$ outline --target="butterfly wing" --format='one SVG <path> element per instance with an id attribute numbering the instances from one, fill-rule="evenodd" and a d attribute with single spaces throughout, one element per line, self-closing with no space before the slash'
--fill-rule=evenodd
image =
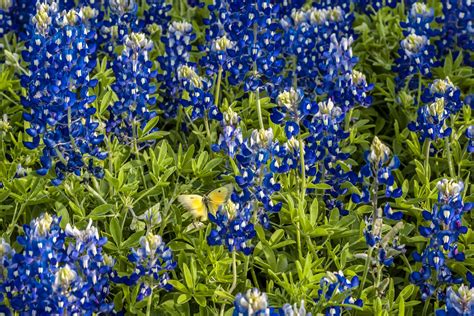
<path id="1" fill-rule="evenodd" d="M 192 214 L 194 218 L 201 218 L 202 220 L 206 220 L 207 218 L 207 208 L 204 202 L 204 198 L 202 196 L 198 195 L 179 195 L 177 199 L 183 206 L 185 208 Z"/>
<path id="2" fill-rule="evenodd" d="M 215 214 L 219 207 L 226 203 L 229 199 L 233 191 L 233 186 L 232 184 L 228 184 L 210 192 L 207 196 L 209 210 L 214 214 Z"/>

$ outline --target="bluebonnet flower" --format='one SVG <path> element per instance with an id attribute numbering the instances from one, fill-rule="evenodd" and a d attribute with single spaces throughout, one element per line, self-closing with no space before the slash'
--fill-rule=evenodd
<path id="1" fill-rule="evenodd" d="M 419 229 L 421 235 L 429 239 L 429 243 L 422 253 L 414 252 L 413 257 L 417 262 L 421 262 L 422 266 L 420 270 L 412 273 L 410 277 L 410 281 L 419 286 L 422 293 L 422 299 L 424 300 L 436 293 L 441 300 L 444 296 L 444 285 L 458 284 L 463 280 L 455 276 L 448 266 L 446 261 L 450 260 L 463 261 L 465 256 L 457 247 L 457 241 L 460 235 L 467 233 L 467 227 L 462 225 L 462 218 L 463 214 L 471 210 L 474 203 L 464 203 L 461 196 L 464 186 L 463 182 L 457 182 L 453 180 L 444 179 L 438 182 L 438 202 L 433 207 L 432 212 L 424 211 L 422 213 L 424 220 L 430 222 L 429 226 L 420 226 Z M 435 270 L 436 274 L 431 273 Z"/>
<path id="2" fill-rule="evenodd" d="M 139 27 L 137 23 L 137 17 L 138 5 L 135 0 L 109 0 L 110 18 L 110 30 L 112 34 L 112 38 L 115 42 L 115 45 L 123 43 L 124 38 L 129 32 L 129 30 L 135 32 L 139 31 Z"/>
<path id="3" fill-rule="evenodd" d="M 385 196 L 388 197 L 397 198 L 401 196 L 402 192 L 401 188 L 394 188 L 395 183 L 392 171 L 399 168 L 400 162 L 397 156 L 391 156 L 391 150 L 375 136 L 371 145 L 370 150 L 365 152 L 364 155 L 366 163 L 362 168 L 359 174 L 359 178 L 365 186 L 363 178 L 373 179 L 377 185 L 385 185 Z M 359 203 L 361 200 L 361 196 L 357 194 L 353 194 L 352 199 L 354 203 Z M 375 193 L 378 190 L 374 190 Z"/>
<path id="4" fill-rule="evenodd" d="M 430 25 L 434 20 L 434 9 L 427 7 L 426 3 L 417 2 L 411 6 L 407 19 L 407 22 L 401 22 L 400 24 L 403 29 L 403 34 L 406 36 L 412 33 L 419 35 L 424 35 L 428 37 L 434 36 L 438 34 L 437 30 L 432 29 Z"/>
<path id="5" fill-rule="evenodd" d="M 88 30 L 93 31 L 93 38 L 88 38 L 88 42 L 90 45 L 94 45 L 99 48 L 103 42 L 104 38 L 100 36 L 101 27 L 104 23 L 104 11 L 100 10 L 100 6 L 94 6 L 84 6 L 80 7 L 79 11 L 79 15 L 81 16 L 82 21 Z M 98 49 L 97 48 L 93 56 L 95 57 Z"/>
<path id="6" fill-rule="evenodd" d="M 132 249 L 132 253 L 128 257 L 129 261 L 135 265 L 134 270 L 130 276 L 118 277 L 114 271 L 114 276 L 118 283 L 123 283 L 127 285 L 134 285 L 140 282 L 140 289 L 136 301 L 140 301 L 151 294 L 154 288 L 157 287 L 169 291 L 173 288 L 167 281 L 170 279 L 169 272 L 176 267 L 176 263 L 173 259 L 172 252 L 159 235 L 149 232 L 140 238 L 140 248 L 136 249 Z"/>
<path id="7" fill-rule="evenodd" d="M 391 205 L 387 202 L 380 208 L 378 204 L 378 193 L 380 186 L 385 186 L 385 198 L 397 198 L 401 196 L 402 192 L 401 188 L 394 188 L 395 182 L 392 172 L 399 167 L 400 163 L 397 156 L 392 156 L 389 148 L 378 139 L 378 137 L 374 137 L 370 149 L 364 153 L 366 163 L 362 168 L 358 176 L 358 180 L 362 185 L 361 194 L 353 193 L 351 198 L 354 203 L 367 203 L 372 202 L 373 212 L 371 216 L 365 219 L 366 225 L 364 229 L 364 236 L 369 247 L 377 251 L 377 264 L 388 266 L 392 265 L 395 256 L 405 251 L 403 245 L 399 244 L 398 233 L 403 226 L 403 222 L 400 222 L 403 216 L 402 211 L 394 211 Z M 384 217 L 389 220 L 400 221 L 383 236 Z M 372 260 L 372 257 L 366 260 Z"/>
<path id="8" fill-rule="evenodd" d="M 396 256 L 405 253 L 405 245 L 401 244 L 400 245 L 398 233 L 403 228 L 404 224 L 400 221 L 395 225 L 384 235 L 382 235 L 383 225 L 383 217 L 378 217 L 374 219 L 370 218 L 365 220 L 366 226 L 364 229 L 364 235 L 367 245 L 376 249 L 377 253 L 377 257 L 374 262 L 386 266 L 391 266 Z M 401 212 L 396 212 L 400 214 L 397 218 L 401 218 L 402 214 Z M 386 213 L 383 214 L 387 217 Z"/>
<path id="9" fill-rule="evenodd" d="M 234 302 L 234 309 L 233 316 L 259 316 L 257 315 L 266 316 L 280 316 L 279 310 L 271 307 L 269 307 L 267 296 L 266 294 L 259 291 L 259 290 L 255 288 L 250 290 L 249 290 L 244 294 L 240 293 L 236 295 Z"/>
<path id="10" fill-rule="evenodd" d="M 274 164 L 275 160 L 271 160 L 277 157 L 277 144 L 273 140 L 273 132 L 271 128 L 267 130 L 254 130 L 249 138 L 243 141 L 239 140 L 241 144 L 238 152 L 236 152 L 236 160 L 239 174 L 235 176 L 235 180 L 242 191 L 236 200 L 240 208 L 244 209 L 250 213 L 249 218 L 256 216 L 264 228 L 269 228 L 270 224 L 268 214 L 279 212 L 282 206 L 282 202 L 274 203 L 272 200 L 272 195 L 281 189 L 281 185 L 275 181 L 274 172 L 286 172 Z M 222 150 L 226 150 L 225 146 L 221 146 Z M 261 207 L 257 206 L 261 202 Z M 267 165 L 272 162 L 270 166 Z"/>
<path id="11" fill-rule="evenodd" d="M 372 103 L 372 96 L 368 95 L 374 89 L 374 84 L 368 84 L 366 78 L 364 74 L 356 70 L 353 70 L 345 74 L 345 76 L 340 76 L 335 87 L 333 91 L 334 102 L 337 104 L 341 104 L 344 112 L 347 112 L 351 109 L 357 105 L 364 107 L 369 107 Z"/>
<path id="12" fill-rule="evenodd" d="M 278 31 L 279 25 L 277 21 L 279 6 L 266 1 L 256 2 L 219 1 L 209 7 L 212 12 L 210 18 L 206 23 L 210 26 L 206 35 L 206 39 L 210 46 L 203 48 L 207 51 L 213 51 L 224 58 L 225 62 L 221 62 L 214 53 L 209 60 L 212 64 L 212 73 L 220 69 L 224 70 L 224 77 L 228 72 L 228 82 L 232 85 L 244 84 L 244 91 L 255 91 L 263 87 L 269 81 L 280 73 L 284 66 L 284 60 L 279 57 L 280 50 L 279 41 L 281 36 Z M 214 44 L 222 38 L 226 39 L 225 45 L 219 45 L 221 52 L 215 52 L 218 47 Z"/>
<path id="13" fill-rule="evenodd" d="M 349 156 L 342 152 L 339 145 L 341 140 L 343 140 L 350 135 L 345 131 L 343 126 L 345 115 L 343 111 L 339 106 L 335 105 L 332 99 L 328 99 L 318 103 L 318 107 L 319 111 L 313 116 L 312 115 L 311 121 L 304 122 L 309 131 L 311 136 L 307 139 L 308 147 L 313 153 L 317 161 L 323 160 L 325 158 L 329 158 L 334 157 L 339 160 L 346 160 Z"/>
<path id="14" fill-rule="evenodd" d="M 13 0 L 5 0 L 0 2 L 0 38 L 1 38 L 11 30 L 12 30 L 13 26 L 13 22 L 12 15 L 13 7 L 14 5 Z"/>
<path id="15" fill-rule="evenodd" d="M 352 53 L 352 40 L 351 24 L 354 17 L 343 4 L 317 3 L 309 10 L 296 10 L 288 17 L 281 22 L 286 33 L 282 40 L 283 52 L 287 58 L 294 63 L 292 71 L 279 84 L 283 92 L 275 93 L 278 89 L 271 90 L 270 94 L 280 106 L 272 114 L 272 121 L 279 123 L 285 122 L 285 130 L 288 140 L 286 144 L 278 146 L 275 154 L 279 159 L 274 161 L 271 166 L 280 172 L 298 168 L 299 151 L 293 138 L 299 134 L 300 129 L 304 127 L 310 132 L 310 136 L 304 139 L 304 158 L 306 175 L 314 177 L 314 183 L 324 182 L 331 186 L 331 190 L 325 192 L 324 199 L 328 208 L 338 208 L 342 216 L 347 214 L 342 201 L 335 199 L 348 191 L 342 186 L 346 181 L 351 181 L 355 178 L 349 164 L 348 169 L 338 162 L 348 159 L 349 154 L 341 152 L 342 141 L 350 134 L 344 131 L 345 112 L 356 105 L 369 106 L 372 98 L 367 94 L 374 87 L 366 82 L 365 76 L 353 69 L 358 60 Z M 327 95 L 327 100 L 317 104 L 308 100 L 317 95 Z M 296 111 L 283 104 L 281 95 L 285 97 L 286 104 L 299 103 L 300 107 Z M 313 80 L 322 75 L 322 80 Z"/>
<path id="16" fill-rule="evenodd" d="M 278 144 L 273 141 L 273 130 L 253 130 L 250 137 L 242 141 L 242 137 L 240 129 L 234 125 L 239 119 L 229 111 L 225 116 L 228 122 L 233 125 L 224 125 L 224 134 L 220 135 L 219 142 L 212 147 L 216 151 L 220 150 L 236 158 L 236 161 L 239 174 L 235 176 L 236 183 L 242 189 L 242 193 L 236 199 L 239 208 L 244 213 L 239 213 L 240 217 L 247 218 L 243 214 L 249 213 L 248 219 L 252 218 L 256 216 L 264 228 L 269 228 L 270 224 L 268 214 L 279 212 L 282 206 L 282 202 L 274 203 L 272 200 L 272 195 L 281 189 L 281 185 L 277 183 L 274 177 L 274 173 L 285 172 L 289 171 L 288 160 L 284 158 L 277 156 L 283 152 L 283 157 L 289 152 L 280 150 Z M 286 165 L 282 167 L 277 165 L 275 157 Z M 227 220 L 225 215 L 222 220 Z M 262 206 L 257 206 L 260 202 Z M 292 138 L 293 143 L 296 140 Z M 237 150 L 237 143 L 239 146 Z"/>
<path id="17" fill-rule="evenodd" d="M 306 312 L 304 300 L 301 300 L 299 308 L 296 303 L 292 305 L 287 303 L 288 304 L 283 305 L 282 309 L 281 310 L 281 314 L 284 316 L 312 316 L 312 314 L 308 312 L 309 313 Z"/>
<path id="18" fill-rule="evenodd" d="M 474 48 L 474 43 L 472 39 L 474 32 L 474 28 L 472 24 L 473 16 L 473 9 L 474 5 L 472 1 L 466 0 L 447 0 L 442 3 L 442 15 L 435 20 L 442 26 L 441 35 L 436 43 L 439 55 L 444 56 L 450 51 L 454 52 L 453 57 L 456 58 L 460 50 L 464 50 L 464 61 L 466 65 L 472 66 L 471 55 Z"/>
<path id="19" fill-rule="evenodd" d="M 287 173 L 291 170 L 299 169 L 300 152 L 299 141 L 294 137 L 292 137 L 283 143 L 279 142 L 273 146 L 273 159 L 270 164 L 270 170 L 275 173 Z M 303 142 L 303 153 L 305 153 L 305 148 Z M 305 169 L 308 169 L 307 166 L 306 161 L 305 162 Z"/>
<path id="20" fill-rule="evenodd" d="M 321 279 L 320 286 L 321 288 L 318 292 L 318 297 L 314 300 L 317 302 L 321 302 L 333 301 L 336 296 L 341 299 L 340 304 L 346 304 L 355 305 L 361 307 L 364 302 L 360 299 L 356 299 L 351 295 L 353 290 L 359 286 L 359 279 L 356 275 L 350 280 L 343 275 L 345 274 L 341 271 L 332 273 L 328 271 L 326 276 Z M 325 315 L 329 316 L 338 315 L 342 315 L 343 307 L 339 306 L 327 306 L 325 310 Z M 339 295 L 343 294 L 343 296 Z"/>
<path id="21" fill-rule="evenodd" d="M 0 282 L 4 282 L 6 277 L 5 268 L 8 267 L 12 258 L 15 253 L 14 249 L 2 238 L 0 238 Z M 2 301 L 0 298 L 0 302 Z"/>
<path id="22" fill-rule="evenodd" d="M 191 24 L 187 22 L 178 22 L 174 21 L 169 26 L 167 33 L 161 39 L 165 47 L 165 52 L 163 56 L 159 56 L 158 60 L 160 67 L 160 71 L 157 76 L 157 80 L 162 83 L 159 88 L 162 90 L 163 100 L 160 104 L 160 108 L 163 110 L 163 114 L 165 118 L 175 117 L 181 104 L 184 87 L 180 83 L 178 72 L 179 66 L 188 65 L 190 59 L 191 43 L 196 37 Z"/>
<path id="23" fill-rule="evenodd" d="M 15 253 L 14 249 L 2 238 L 0 238 L 0 285 L 6 282 L 7 275 L 8 271 L 7 268 L 10 264 L 12 258 Z M 0 286 L 0 312 L 7 316 L 11 315 L 10 311 L 4 304 L 3 306 L 4 301 L 4 297 L 3 293 L 2 286 Z"/>
<path id="24" fill-rule="evenodd" d="M 323 182 L 331 186 L 331 189 L 325 191 L 323 198 L 328 209 L 338 208 L 340 215 L 347 215 L 348 213 L 344 206 L 344 203 L 336 198 L 347 193 L 347 189 L 343 188 L 343 184 L 348 181 L 354 184 L 356 178 L 350 164 L 346 164 L 347 167 L 343 169 L 341 163 L 349 158 L 349 154 L 342 151 L 343 142 L 350 134 L 344 130 L 344 124 L 345 114 L 342 109 L 334 104 L 333 100 L 330 98 L 318 103 L 319 110 L 311 119 L 306 121 L 305 124 L 310 133 L 309 137 L 305 139 L 306 144 L 305 149 L 305 156 L 306 170 L 308 175 L 316 176 L 312 182 L 317 183 Z"/>
<path id="25" fill-rule="evenodd" d="M 253 206 L 250 202 L 245 202 L 239 201 L 239 198 L 236 193 L 233 193 L 232 198 L 233 201 L 229 201 L 226 205 L 220 208 L 215 214 L 209 213 L 209 220 L 217 226 L 214 230 L 213 228 L 207 238 L 208 244 L 212 246 L 224 244 L 230 252 L 235 251 L 241 252 L 245 255 L 250 255 L 253 250 L 253 246 L 250 241 L 255 237 L 256 233 L 254 228 L 254 224 L 251 222 Z"/>
<path id="26" fill-rule="evenodd" d="M 344 96 L 343 91 L 339 91 L 338 95 L 334 95 L 334 90 L 337 90 L 349 84 L 348 82 L 343 82 L 349 79 L 354 85 L 354 83 L 358 84 L 359 79 L 352 80 L 352 71 L 359 58 L 353 55 L 352 49 L 353 37 L 343 37 L 339 39 L 334 33 L 330 37 L 329 47 L 322 53 L 323 60 L 319 63 L 320 72 L 322 73 L 323 77 L 322 83 L 317 87 L 318 94 L 328 93 L 329 96 L 339 97 Z M 345 106 L 347 106 L 345 100 L 340 100 L 336 100 Z M 359 83 L 363 84 L 363 80 Z"/>
<path id="27" fill-rule="evenodd" d="M 330 37 L 333 35 L 339 39 L 345 37 L 347 38 L 353 35 L 354 32 L 352 26 L 355 18 L 346 1 L 322 1 L 319 3 L 313 3 L 313 7 L 308 12 L 310 21 L 312 25 L 317 27 L 313 30 L 317 33 L 322 32 L 326 32 L 326 34 L 317 34 L 322 37 L 319 39 L 326 43 L 318 48 L 320 52 L 325 52 L 322 48 L 326 49 L 329 45 Z"/>
<path id="28" fill-rule="evenodd" d="M 21 178 L 26 176 L 28 172 L 29 171 L 20 164 L 17 164 L 16 171 L 14 177 L 15 178 Z"/>
<path id="29" fill-rule="evenodd" d="M 35 15 L 36 9 L 36 1 L 24 0 L 14 0 L 12 9 L 11 13 L 12 23 L 14 29 L 18 34 L 20 39 L 25 40 L 28 27 L 29 26 L 31 17 Z"/>
<path id="30" fill-rule="evenodd" d="M 242 199 L 248 201 L 252 200 L 261 202 L 263 205 L 263 209 L 256 212 L 264 217 L 260 218 L 261 222 L 267 222 L 266 212 L 274 213 L 280 211 L 282 206 L 281 202 L 274 204 L 271 198 L 274 192 L 278 192 L 281 188 L 280 184 L 275 181 L 274 176 L 274 172 L 275 168 L 267 166 L 268 162 L 272 161 L 272 153 L 274 152 L 273 129 L 266 130 L 254 130 L 249 138 L 244 141 L 241 147 L 241 151 L 236 157 L 240 175 L 235 177 L 236 182 L 243 191 L 242 195 Z"/>
<path id="31" fill-rule="evenodd" d="M 461 92 L 458 87 L 455 86 L 447 76 L 445 79 L 438 79 L 434 80 L 432 84 L 430 84 L 429 88 L 426 88 L 423 92 L 421 99 L 424 103 L 431 103 L 437 100 L 437 99 L 444 98 L 444 107 L 449 115 L 458 113 L 461 109 L 463 105 L 461 98 Z"/>
<path id="32" fill-rule="evenodd" d="M 300 121 L 304 120 L 307 115 L 318 113 L 318 108 L 317 104 L 310 102 L 310 100 L 304 97 L 304 92 L 300 89 L 289 88 L 291 89 L 282 92 L 278 95 L 277 100 L 279 107 L 274 109 L 272 113 L 271 118 L 274 123 L 279 124 L 285 120 L 285 131 L 287 138 L 290 139 L 299 135 L 300 131 Z M 284 120 L 287 116 L 289 118 Z"/>
<path id="33" fill-rule="evenodd" d="M 436 316 L 469 316 L 474 314 L 474 288 L 470 288 L 465 285 L 461 285 L 456 291 L 453 287 L 449 287 L 446 294 L 446 306 L 443 308 L 436 311 Z"/>
<path id="34" fill-rule="evenodd" d="M 172 7 L 172 5 L 163 0 L 147 0 L 148 8 L 144 13 L 144 19 L 146 25 L 157 24 L 163 29 L 167 26 L 171 19 L 169 12 Z"/>
<path id="35" fill-rule="evenodd" d="M 212 86 L 210 82 L 205 78 L 198 75 L 193 66 L 187 65 L 180 65 L 178 69 L 178 78 L 187 95 L 188 96 L 182 98 L 181 103 L 184 107 L 192 106 L 193 110 L 192 109 L 191 119 L 194 120 L 199 118 L 208 117 L 219 121 L 222 120 L 222 114 L 214 103 L 214 98 L 210 90 Z"/>
<path id="36" fill-rule="evenodd" d="M 283 81 L 276 85 L 282 90 L 287 90 L 289 86 L 293 87 L 297 83 L 302 90 L 306 93 L 311 93 L 315 88 L 315 83 L 314 79 L 317 75 L 317 59 L 319 53 L 316 48 L 318 41 L 318 33 L 313 31 L 315 27 L 310 23 L 310 14 L 307 10 L 299 9 L 291 12 L 291 15 L 284 16 L 280 23 L 284 33 L 281 39 L 282 54 L 288 62 L 293 63 L 289 65 L 292 69 L 288 74 L 288 78 L 283 79 Z M 270 93 L 273 97 L 274 92 L 270 91 Z M 278 90 L 274 93 L 278 94 Z"/>
<path id="37" fill-rule="evenodd" d="M 109 269 L 102 254 L 102 246 L 107 241 L 98 237 L 97 229 L 89 224 L 88 228 L 84 232 L 69 226 L 66 233 L 59 226 L 60 219 L 49 215 L 46 213 L 23 227 L 24 235 L 17 238 L 17 242 L 23 248 L 21 252 L 15 254 L 7 267 L 8 271 L 8 276 L 6 280 L 0 287 L 1 292 L 5 294 L 12 309 L 19 312 L 29 314 L 33 313 L 44 314 L 76 314 L 109 313 L 113 308 L 113 304 L 106 299 L 109 293 Z"/>
<path id="38" fill-rule="evenodd" d="M 241 128 L 239 127 L 240 117 L 230 108 L 225 112 L 223 114 L 223 118 L 221 122 L 222 132 L 219 136 L 217 143 L 212 145 L 212 150 L 216 152 L 222 151 L 226 155 L 227 155 L 233 159 L 238 151 L 243 142 L 243 137 Z"/>
<path id="39" fill-rule="evenodd" d="M 274 83 L 284 89 L 288 89 L 289 86 L 293 86 L 297 83 L 298 87 L 303 90 L 308 97 L 315 97 L 316 87 L 321 84 L 319 80 L 315 80 L 325 68 L 325 57 L 330 50 L 331 42 L 336 42 L 341 38 L 350 36 L 353 15 L 347 12 L 339 6 L 332 7 L 316 4 L 319 7 L 314 7 L 308 10 L 303 9 L 295 10 L 281 21 L 282 28 L 284 29 L 285 33 L 281 40 L 282 52 L 286 59 L 291 63 L 287 78 L 283 78 L 281 82 Z"/>
<path id="40" fill-rule="evenodd" d="M 116 94 L 118 99 L 113 105 L 109 107 L 110 116 L 107 125 L 107 131 L 112 132 L 123 142 L 130 143 L 138 137 L 138 128 L 144 128 L 147 123 L 158 114 L 148 108 L 156 104 L 156 98 L 150 96 L 155 90 L 155 86 L 151 84 L 151 80 L 156 77 L 156 71 L 152 71 L 152 62 L 148 59 L 148 54 L 154 44 L 142 33 L 132 33 L 124 37 L 124 42 L 125 46 L 120 56 L 117 57 L 113 64 L 113 69 L 117 80 L 113 83 L 112 88 Z"/>
<path id="41" fill-rule="evenodd" d="M 89 302 L 83 305 L 94 310 L 102 312 L 110 312 L 113 308 L 113 304 L 108 302 L 107 298 L 110 293 L 110 285 L 109 283 L 113 265 L 116 264 L 114 260 L 104 253 L 102 253 L 102 247 L 107 243 L 107 238 L 99 236 L 97 228 L 92 225 L 91 219 L 88 225 L 83 231 L 67 223 L 65 230 L 66 237 L 73 238 L 74 242 L 70 242 L 66 250 L 68 257 L 72 264 L 80 267 L 79 272 L 83 280 L 83 290 L 87 292 L 86 298 Z"/>
<path id="42" fill-rule="evenodd" d="M 449 113 L 445 107 L 445 101 L 444 97 L 436 99 L 433 103 L 425 106 L 421 106 L 418 110 L 417 121 L 409 123 L 408 127 L 410 131 L 420 132 L 420 140 L 424 141 L 423 140 L 427 138 L 434 140 L 440 138 L 444 138 L 450 136 L 451 132 L 451 128 L 447 126 L 446 121 L 449 117 Z"/>
<path id="43" fill-rule="evenodd" d="M 474 125 L 470 125 L 466 130 L 465 134 L 468 140 L 468 144 L 467 151 L 470 153 L 474 153 Z"/>
<path id="44" fill-rule="evenodd" d="M 151 229 L 156 228 L 162 221 L 162 217 L 160 211 L 160 203 L 154 205 L 148 209 L 142 214 L 137 216 L 131 208 L 130 210 L 133 216 L 132 223 L 131 221 L 130 228 L 136 231 L 141 231 L 146 228 Z"/>
<path id="45" fill-rule="evenodd" d="M 92 119 L 96 109 L 90 105 L 96 98 L 88 94 L 88 90 L 97 84 L 97 80 L 90 80 L 89 75 L 95 64 L 95 60 L 90 60 L 89 55 L 93 53 L 93 47 L 89 47 L 87 40 L 93 36 L 93 32 L 87 30 L 81 20 L 81 16 L 78 12 L 73 10 L 57 15 L 55 5 L 38 4 L 37 14 L 32 20 L 35 26 L 35 30 L 27 44 L 27 50 L 23 52 L 23 57 L 29 64 L 30 74 L 21 77 L 22 86 L 27 89 L 27 96 L 21 100 L 26 110 L 23 116 L 30 126 L 26 131 L 33 140 L 24 142 L 25 146 L 30 149 L 38 148 L 41 137 L 44 145 L 41 160 L 42 167 L 36 172 L 41 175 L 47 174 L 50 169 L 54 168 L 57 177 L 51 182 L 58 186 L 65 178 L 67 173 L 81 174 L 84 169 L 99 177 L 103 176 L 103 172 L 100 168 L 94 167 L 94 158 L 103 160 L 108 155 L 100 150 L 99 145 L 105 137 L 98 134 L 97 129 L 100 124 Z"/>
<path id="46" fill-rule="evenodd" d="M 93 8 L 97 10 L 103 10 L 104 8 L 105 5 L 106 7 L 109 3 L 109 0 L 100 1 L 98 0 L 79 0 L 79 5 L 83 7 L 88 7 Z"/>
<path id="47" fill-rule="evenodd" d="M 434 46 L 430 44 L 430 40 L 427 36 L 411 33 L 402 40 L 398 51 L 399 57 L 395 61 L 396 64 L 393 70 L 398 73 L 398 77 L 396 79 L 398 86 L 403 86 L 405 83 L 405 79 L 411 75 L 418 74 L 418 73 L 428 78 L 432 78 L 431 69 L 439 65 L 439 62 L 435 60 L 435 50 Z M 410 87 L 415 86 L 415 81 L 411 80 Z"/>
<path id="48" fill-rule="evenodd" d="M 211 43 L 206 47 L 200 48 L 206 52 L 202 57 L 199 62 L 205 69 L 207 75 L 211 76 L 220 72 L 221 77 L 223 72 L 225 77 L 226 72 L 235 71 L 233 67 L 234 67 L 232 60 L 236 55 L 234 48 L 236 43 L 228 39 L 225 34 L 220 37 L 214 38 L 212 31 L 212 27 L 206 30 L 206 38 L 209 38 L 208 43 Z M 211 14 L 215 14 L 213 11 Z"/>

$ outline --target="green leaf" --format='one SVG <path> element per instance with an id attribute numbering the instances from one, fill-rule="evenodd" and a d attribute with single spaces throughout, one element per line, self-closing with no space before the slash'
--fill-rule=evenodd
<path id="1" fill-rule="evenodd" d="M 404 299 L 405 302 L 412 294 L 415 288 L 416 287 L 412 284 L 409 284 L 401 291 L 398 297 L 396 303 L 397 301 L 397 305 L 401 299 Z"/>
<path id="2" fill-rule="evenodd" d="M 173 286 L 173 288 L 180 292 L 188 293 L 188 291 L 185 285 L 180 282 L 176 280 L 168 280 L 168 283 Z"/>
<path id="3" fill-rule="evenodd" d="M 156 116 L 150 120 L 149 121 L 145 126 L 143 129 L 143 135 L 145 135 L 155 127 L 158 122 L 159 118 L 159 116 Z"/>
<path id="4" fill-rule="evenodd" d="M 398 304 L 398 315 L 400 316 L 404 316 L 405 314 L 405 301 L 402 296 Z"/>
<path id="5" fill-rule="evenodd" d="M 183 266 L 184 277 L 186 285 L 188 289 L 194 289 L 194 284 L 192 275 L 186 263 L 184 263 Z"/>
<path id="6" fill-rule="evenodd" d="M 314 184 L 311 183 L 306 186 L 309 188 L 310 188 L 322 190 L 327 190 L 332 188 L 333 187 L 328 184 L 324 183 L 320 183 Z"/>
<path id="7" fill-rule="evenodd" d="M 87 216 L 93 220 L 99 220 L 103 219 L 114 209 L 114 205 L 110 204 L 105 204 L 98 206 L 92 210 L 90 214 Z"/>
<path id="8" fill-rule="evenodd" d="M 311 204 L 310 209 L 310 223 L 313 227 L 316 225 L 319 214 L 319 204 L 317 199 L 315 198 Z"/>
<path id="9" fill-rule="evenodd" d="M 179 304 L 183 304 L 187 302 L 191 299 L 191 295 L 187 294 L 182 294 L 178 296 L 177 303 Z"/>
<path id="10" fill-rule="evenodd" d="M 169 132 L 165 131 L 157 131 L 152 133 L 151 133 L 139 138 L 138 141 L 139 142 L 143 142 L 147 141 L 160 139 L 169 134 Z"/>
<path id="11" fill-rule="evenodd" d="M 121 246 L 121 248 L 126 249 L 132 248 L 133 247 L 137 245 L 140 238 L 143 236 L 144 232 L 145 231 L 139 231 L 134 233 L 126 240 L 125 240 Z"/>
<path id="12" fill-rule="evenodd" d="M 270 238 L 269 242 L 271 246 L 272 245 L 279 242 L 284 235 L 284 231 L 283 229 L 279 229 L 275 231 Z"/>
<path id="13" fill-rule="evenodd" d="M 206 307 L 207 303 L 207 301 L 205 297 L 203 296 L 197 295 L 195 296 L 194 297 L 195 301 L 202 307 Z"/>
<path id="14" fill-rule="evenodd" d="M 118 218 L 113 218 L 110 223 L 109 229 L 113 239 L 114 240 L 116 245 L 119 246 L 121 245 L 122 237 L 122 233 L 120 225 L 117 219 Z"/>

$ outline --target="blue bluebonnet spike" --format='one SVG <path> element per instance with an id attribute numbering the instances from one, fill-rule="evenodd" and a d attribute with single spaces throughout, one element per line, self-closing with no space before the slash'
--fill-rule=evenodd
<path id="1" fill-rule="evenodd" d="M 467 233 L 467 229 L 462 224 L 462 216 L 471 210 L 470 203 L 464 203 L 461 194 L 464 188 L 464 183 L 448 179 L 443 179 L 438 182 L 438 202 L 433 207 L 432 212 L 424 211 L 423 216 L 424 220 L 430 223 L 428 226 L 420 226 L 419 229 L 421 235 L 429 239 L 429 243 L 421 253 L 413 253 L 413 258 L 417 261 L 422 263 L 422 269 L 411 274 L 410 281 L 419 286 L 422 292 L 422 299 L 425 300 L 433 295 L 442 295 L 446 287 L 454 284 L 458 284 L 463 280 L 448 268 L 448 261 L 463 261 L 465 258 L 464 253 L 458 251 L 457 242 L 461 234 Z M 436 277 L 432 277 L 431 271 L 436 271 Z"/>
<path id="2" fill-rule="evenodd" d="M 67 225 L 64 232 L 59 226 L 60 218 L 45 213 L 27 225 L 23 226 L 24 234 L 16 237 L 21 250 L 13 255 L 10 260 L 8 254 L 3 260 L 3 267 L 8 271 L 7 278 L 0 286 L 0 293 L 7 297 L 12 310 L 26 314 L 34 312 L 42 314 L 76 314 L 109 313 L 113 310 L 113 305 L 108 298 L 110 286 L 109 278 L 113 263 L 101 250 L 107 239 L 99 237 L 97 229 L 90 223 L 84 231 Z M 10 249 L 2 242 L 0 247 L 5 250 Z"/>

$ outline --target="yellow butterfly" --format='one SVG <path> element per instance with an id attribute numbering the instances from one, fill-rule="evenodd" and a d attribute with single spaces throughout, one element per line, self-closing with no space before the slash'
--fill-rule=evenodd
<path id="1" fill-rule="evenodd" d="M 229 199 L 233 191 L 233 184 L 228 184 L 212 191 L 208 194 L 203 196 L 195 194 L 187 195 L 179 195 L 177 199 L 183 206 L 185 208 L 190 211 L 194 218 L 199 218 L 204 221 L 207 220 L 207 216 L 208 212 L 215 214 L 219 207 L 226 203 Z"/>

